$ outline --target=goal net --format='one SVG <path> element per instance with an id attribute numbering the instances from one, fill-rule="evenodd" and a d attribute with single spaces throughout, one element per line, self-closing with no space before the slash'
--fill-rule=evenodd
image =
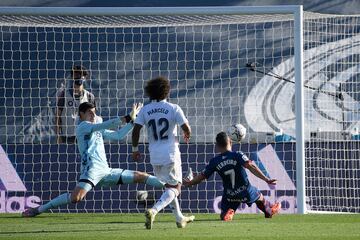
<path id="1" fill-rule="evenodd" d="M 297 213 L 296 186 L 295 69 L 294 17 L 292 13 L 276 13 L 276 7 L 269 7 L 269 14 L 243 13 L 239 7 L 225 8 L 202 8 L 203 13 L 194 13 L 191 8 L 171 9 L 114 9 L 102 15 L 84 8 L 81 15 L 76 15 L 74 9 L 66 9 L 59 15 L 39 9 L 39 13 L 4 14 L 0 16 L 0 103 L 0 164 L 0 212 L 18 212 L 28 207 L 34 207 L 74 188 L 79 177 L 80 159 L 76 145 L 72 143 L 58 143 L 55 119 L 60 90 L 72 92 L 71 68 L 76 64 L 88 68 L 89 76 L 83 87 L 94 94 L 98 113 L 105 120 L 128 113 L 134 102 L 148 102 L 143 89 L 147 80 L 160 75 L 170 78 L 171 90 L 169 101 L 181 106 L 189 120 L 193 134 L 190 144 L 181 143 L 183 174 L 190 168 L 195 172 L 200 172 L 215 154 L 214 140 L 217 133 L 226 129 L 232 124 L 241 122 L 247 129 L 247 135 L 241 145 L 235 144 L 232 149 L 242 151 L 255 161 L 264 173 L 280 182 L 273 188 L 250 174 L 250 181 L 271 201 L 282 202 L 284 213 Z M 358 32 L 358 16 L 335 16 L 304 13 L 304 86 L 305 190 L 308 210 L 323 211 L 360 212 L 360 167 L 357 132 L 359 115 L 357 79 L 359 75 Z M 80 204 L 61 207 L 53 212 L 142 212 L 160 197 L 161 191 L 139 184 L 106 188 L 94 188 Z M 222 193 L 222 183 L 218 176 L 213 176 L 205 182 L 195 187 L 182 190 L 180 201 L 183 212 L 219 212 Z M 121 142 L 105 142 L 110 167 L 153 172 L 148 158 L 147 139 L 143 134 L 140 140 L 140 151 L 146 155 L 145 163 L 134 163 L 131 158 L 131 138 Z M 241 205 L 238 212 L 257 212 L 256 207 Z M 237 9 L 242 14 L 234 14 Z"/>
<path id="2" fill-rule="evenodd" d="M 308 197 L 310 210 L 319 211 L 352 212 L 360 213 L 360 182 L 359 137 L 358 133 L 360 116 L 359 93 L 359 50 L 358 46 L 360 42 L 359 33 L 360 20 L 359 16 L 332 16 L 312 14 L 305 18 L 304 26 L 305 34 L 304 58 L 305 72 L 304 80 L 317 88 L 327 91 L 340 94 L 340 96 L 335 97 L 313 91 L 305 95 L 306 110 L 305 111 L 306 127 L 309 137 L 306 146 L 306 193 Z"/>

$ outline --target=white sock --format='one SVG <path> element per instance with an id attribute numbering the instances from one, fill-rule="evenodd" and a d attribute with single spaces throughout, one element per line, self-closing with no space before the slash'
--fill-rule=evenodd
<path id="1" fill-rule="evenodd" d="M 43 205 L 41 205 L 38 209 L 38 210 L 40 213 L 45 212 L 52 208 L 55 208 L 59 206 L 71 203 L 70 197 L 70 193 L 64 193 L 53 199 L 47 203 Z"/>
<path id="2" fill-rule="evenodd" d="M 159 200 L 152 208 L 152 209 L 156 211 L 156 213 L 160 211 L 168 205 L 173 201 L 177 194 L 177 190 L 172 188 L 166 188 L 166 189 Z"/>
<path id="3" fill-rule="evenodd" d="M 171 203 L 169 205 L 172 210 L 172 211 L 175 216 L 177 222 L 180 222 L 184 217 L 181 211 L 178 199 L 176 196 Z"/>

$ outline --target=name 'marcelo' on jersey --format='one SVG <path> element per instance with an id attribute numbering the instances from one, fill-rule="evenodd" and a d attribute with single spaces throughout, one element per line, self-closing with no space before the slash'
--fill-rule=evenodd
<path id="1" fill-rule="evenodd" d="M 239 151 L 237 152 L 227 151 L 212 158 L 202 173 L 207 179 L 215 172 L 219 174 L 222 179 L 224 191 L 224 195 L 230 198 L 238 197 L 242 192 L 247 190 L 250 185 L 247 174 L 243 166 L 246 165 L 249 160 L 247 156 L 243 152 Z"/>
<path id="2" fill-rule="evenodd" d="M 174 162 L 176 158 L 175 155 L 180 155 L 178 136 L 178 131 L 177 126 L 180 126 L 188 122 L 181 108 L 176 104 L 169 103 L 165 100 L 160 101 L 153 101 L 143 107 L 140 111 L 134 123 L 147 127 L 147 135 L 149 144 L 150 160 L 151 164 L 164 164 Z"/>

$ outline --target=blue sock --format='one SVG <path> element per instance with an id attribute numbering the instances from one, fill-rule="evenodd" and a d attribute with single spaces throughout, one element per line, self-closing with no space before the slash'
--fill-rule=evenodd
<path id="1" fill-rule="evenodd" d="M 47 203 L 43 205 L 41 205 L 38 209 L 38 210 L 40 213 L 45 212 L 52 208 L 55 208 L 59 206 L 71 203 L 70 197 L 70 193 L 64 193 L 53 199 Z"/>
<path id="2" fill-rule="evenodd" d="M 148 185 L 158 188 L 162 188 L 164 187 L 164 183 L 160 181 L 157 177 L 150 175 L 149 176 L 146 180 L 145 183 Z"/>
<path id="3" fill-rule="evenodd" d="M 121 174 L 121 180 L 123 184 L 129 184 L 134 183 L 134 171 L 128 170 L 124 170 Z M 113 175 L 116 176 L 118 175 Z"/>

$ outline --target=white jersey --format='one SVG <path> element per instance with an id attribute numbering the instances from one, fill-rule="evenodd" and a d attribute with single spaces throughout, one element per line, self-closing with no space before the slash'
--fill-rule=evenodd
<path id="1" fill-rule="evenodd" d="M 78 118 L 78 108 L 81 103 L 91 101 L 90 97 L 89 97 L 91 93 L 84 89 L 83 91 L 84 91 L 83 95 L 78 98 L 80 99 L 76 99 L 70 94 L 68 89 L 64 89 L 64 104 L 61 116 L 62 128 L 62 134 L 60 135 L 69 136 L 75 136 L 75 128 Z"/>
<path id="2" fill-rule="evenodd" d="M 153 101 L 142 108 L 134 122 L 143 126 L 146 126 L 149 144 L 150 162 L 155 165 L 162 165 L 180 160 L 180 155 L 177 130 L 177 125 L 180 126 L 188 122 L 181 108 L 175 104 L 169 103 L 165 100 L 160 101 Z"/>

